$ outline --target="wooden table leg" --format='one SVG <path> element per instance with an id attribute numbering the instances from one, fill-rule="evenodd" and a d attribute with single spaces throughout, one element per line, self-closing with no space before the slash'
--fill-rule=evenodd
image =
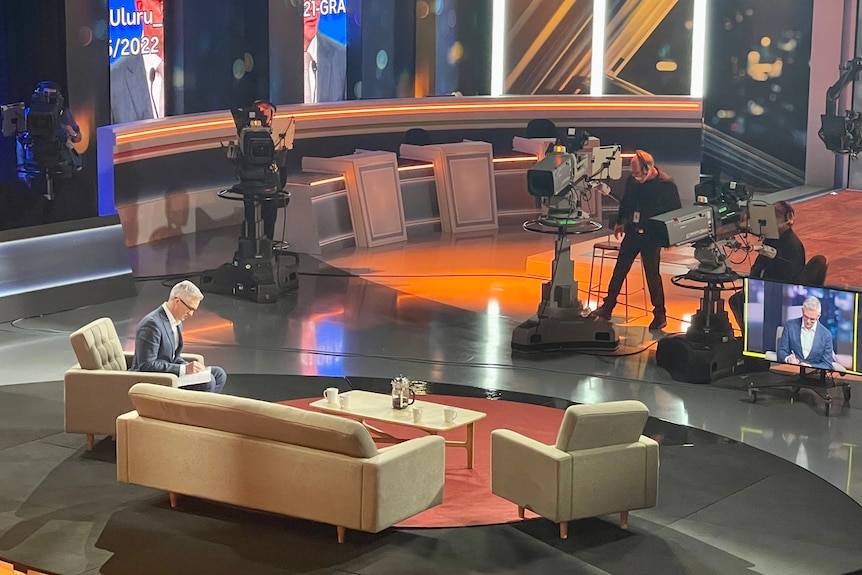
<path id="1" fill-rule="evenodd" d="M 473 469 L 474 453 L 474 423 L 470 423 L 467 427 L 467 436 L 465 446 L 467 450 L 467 469 Z"/>

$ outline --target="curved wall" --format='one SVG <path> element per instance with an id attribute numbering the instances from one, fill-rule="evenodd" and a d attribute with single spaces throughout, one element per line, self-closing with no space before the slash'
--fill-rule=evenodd
<path id="1" fill-rule="evenodd" d="M 455 142 L 467 139 L 491 142 L 495 158 L 518 155 L 512 152 L 512 137 L 525 135 L 527 122 L 535 118 L 552 119 L 563 133 L 566 126 L 585 128 L 604 143 L 620 143 L 624 152 L 642 148 L 652 151 L 663 168 L 676 178 L 685 203 L 693 199 L 693 187 L 698 181 L 702 145 L 702 101 L 685 97 L 622 97 L 534 96 L 530 97 L 482 97 L 373 100 L 327 104 L 280 106 L 274 122 L 274 133 L 284 132 L 292 124 L 295 131 L 294 149 L 287 154 L 288 183 L 297 177 L 302 156 L 331 157 L 353 153 L 356 149 L 398 151 L 405 131 L 416 126 L 427 129 L 435 143 Z M 242 215 L 237 203 L 218 199 L 216 193 L 235 184 L 234 167 L 226 157 L 226 146 L 236 138 L 236 129 L 228 111 L 109 126 L 99 128 L 99 214 L 119 213 L 128 246 L 132 246 L 182 234 L 240 223 Z M 430 213 L 416 217 L 423 221 L 434 216 Z"/>

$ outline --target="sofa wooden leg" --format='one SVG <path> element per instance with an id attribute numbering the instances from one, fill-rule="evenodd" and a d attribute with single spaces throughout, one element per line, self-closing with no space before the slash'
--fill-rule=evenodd
<path id="1" fill-rule="evenodd" d="M 628 520 L 629 512 L 630 511 L 626 510 L 620 512 L 620 526 L 623 530 L 628 528 Z"/>
<path id="2" fill-rule="evenodd" d="M 559 524 L 560 538 L 563 539 L 567 539 L 568 537 L 568 522 L 562 522 Z"/>
<path id="3" fill-rule="evenodd" d="M 173 492 L 169 492 L 169 500 L 171 508 L 177 508 L 178 504 L 178 496 L 177 494 Z"/>
<path id="4" fill-rule="evenodd" d="M 342 526 L 336 526 L 337 532 L 337 539 L 338 543 L 343 543 L 345 539 L 346 532 L 346 528 Z"/>
<path id="5" fill-rule="evenodd" d="M 86 450 L 91 452 L 94 448 L 94 434 L 86 434 Z"/>
<path id="6" fill-rule="evenodd" d="M 518 506 L 518 517 L 522 519 L 526 518 L 525 517 L 525 507 L 521 506 Z"/>

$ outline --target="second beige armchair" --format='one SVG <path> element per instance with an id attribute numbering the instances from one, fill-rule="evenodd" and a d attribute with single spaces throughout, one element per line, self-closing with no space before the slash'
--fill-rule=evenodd
<path id="1" fill-rule="evenodd" d="M 619 512 L 621 527 L 627 528 L 628 511 L 656 506 L 659 460 L 658 443 L 641 434 L 648 418 L 648 408 L 639 401 L 628 400 L 605 403 L 571 406 L 566 410 L 555 445 L 546 445 L 510 430 L 494 430 L 491 435 L 491 488 L 493 493 L 516 504 L 520 517 L 524 518 L 524 510 L 528 509 L 558 524 L 561 538 L 568 537 L 568 521 Z"/>

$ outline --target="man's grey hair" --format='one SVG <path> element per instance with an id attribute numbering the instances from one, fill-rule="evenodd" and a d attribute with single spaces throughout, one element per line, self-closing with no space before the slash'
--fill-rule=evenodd
<path id="1" fill-rule="evenodd" d="M 195 284 L 188 280 L 184 280 L 174 285 L 169 296 L 171 298 L 179 298 L 185 300 L 202 300 L 204 296 L 200 289 Z M 819 302 L 818 304 L 818 310 L 819 308 Z"/>
<path id="2" fill-rule="evenodd" d="M 821 303 L 819 299 L 813 296 L 809 296 L 803 301 L 802 305 L 802 309 L 815 312 L 819 314 L 821 313 Z"/>

